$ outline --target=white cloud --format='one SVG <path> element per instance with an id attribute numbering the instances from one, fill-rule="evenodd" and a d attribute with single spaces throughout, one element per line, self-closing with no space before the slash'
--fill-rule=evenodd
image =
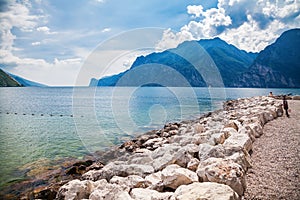
<path id="1" fill-rule="evenodd" d="M 111 31 L 111 28 L 105 28 L 101 31 L 102 33 L 109 32 Z"/>
<path id="2" fill-rule="evenodd" d="M 41 42 L 34 42 L 30 44 L 33 46 L 37 46 L 41 45 Z"/>
<path id="3" fill-rule="evenodd" d="M 200 17 L 203 12 L 203 7 L 200 5 L 191 5 L 187 6 L 187 13 L 193 15 L 195 16 L 193 17 Z"/>
<path id="4" fill-rule="evenodd" d="M 52 32 L 49 30 L 51 29 L 46 26 L 40 26 L 42 27 L 38 27 L 35 29 L 39 32 L 42 32 L 48 35 L 53 34 L 57 34 L 57 32 Z"/>
<path id="5" fill-rule="evenodd" d="M 25 0 L 21 1 L 11 1 L 6 11 L 0 13 L 0 31 L 1 35 L 0 48 L 0 63 L 10 66 L 5 69 L 10 72 L 28 79 L 50 85 L 73 85 L 83 61 L 80 57 L 74 56 L 74 58 L 66 59 L 55 59 L 51 62 L 42 59 L 26 58 L 20 57 L 15 55 L 13 51 L 20 50 L 20 48 L 16 48 L 14 42 L 18 37 L 12 33 L 13 28 L 17 28 L 23 32 L 42 32 L 46 34 L 53 34 L 56 32 L 51 32 L 47 26 L 39 26 L 40 20 L 43 20 L 44 16 L 31 15 L 30 10 L 31 6 L 30 1 Z M 47 38 L 41 42 L 40 41 L 28 43 L 33 46 L 37 46 L 47 42 Z"/>
<path id="6" fill-rule="evenodd" d="M 93 0 L 97 3 L 104 3 L 106 1 L 104 0 Z"/>
<path id="7" fill-rule="evenodd" d="M 192 21 L 182 27 L 178 33 L 173 33 L 169 30 L 166 30 L 162 39 L 157 46 L 164 49 L 174 47 L 185 40 L 197 40 L 207 38 L 220 37 L 226 41 L 242 49 L 249 51 L 260 51 L 275 40 L 283 31 L 300 26 L 299 16 L 300 12 L 300 4 L 298 0 L 275 0 L 277 1 L 265 0 L 252 1 L 244 0 L 218 0 L 217 7 L 204 10 L 201 5 L 191 5 L 187 7 L 187 13 L 192 15 L 193 19 Z"/>

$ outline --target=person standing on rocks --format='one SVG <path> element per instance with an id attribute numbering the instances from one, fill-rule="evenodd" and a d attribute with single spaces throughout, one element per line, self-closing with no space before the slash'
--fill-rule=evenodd
<path id="1" fill-rule="evenodd" d="M 289 117 L 288 108 L 288 103 L 286 99 L 286 97 L 284 94 L 283 99 L 283 107 L 286 113 L 286 116 Z"/>

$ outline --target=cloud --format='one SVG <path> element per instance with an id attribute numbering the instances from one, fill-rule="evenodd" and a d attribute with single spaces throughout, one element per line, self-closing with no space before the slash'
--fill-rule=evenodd
<path id="1" fill-rule="evenodd" d="M 51 29 L 46 26 L 40 26 L 42 27 L 38 27 L 35 29 L 39 32 L 43 32 L 45 34 L 49 35 L 53 34 L 57 34 L 57 32 L 52 32 L 49 30 Z"/>
<path id="2" fill-rule="evenodd" d="M 37 46 L 41 45 L 41 42 L 34 42 L 30 44 L 33 46 Z"/>
<path id="3" fill-rule="evenodd" d="M 101 31 L 102 33 L 109 32 L 111 31 L 111 28 L 105 28 Z"/>
<path id="4" fill-rule="evenodd" d="M 283 31 L 300 26 L 299 16 L 300 14 L 300 4 L 295 0 L 279 0 L 275 1 L 267 0 L 250 1 L 246 0 L 218 0 L 217 6 L 204 10 L 201 5 L 193 5 L 187 6 L 187 13 L 191 15 L 191 21 L 182 27 L 178 33 L 173 33 L 169 30 L 166 30 L 162 39 L 157 46 L 161 48 L 171 48 L 176 46 L 185 40 L 197 40 L 207 38 L 212 38 L 217 36 L 238 47 L 248 51 L 260 51 L 275 40 Z"/>
<path id="5" fill-rule="evenodd" d="M 203 7 L 200 5 L 190 5 L 188 6 L 187 7 L 187 13 L 195 16 L 196 17 L 200 17 L 203 12 Z"/>
<path id="6" fill-rule="evenodd" d="M 11 1 L 7 3 L 5 9 L 1 9 L 0 16 L 0 63 L 7 71 L 31 80 L 50 85 L 72 85 L 76 79 L 76 77 L 83 61 L 81 57 L 75 56 L 70 56 L 71 58 L 60 59 L 56 58 L 52 60 L 47 61 L 43 58 L 31 58 L 24 56 L 22 49 L 16 47 L 15 42 L 18 38 L 17 34 L 12 31 L 18 28 L 18 32 L 21 33 L 24 38 L 27 34 L 34 35 L 39 32 L 49 35 L 56 33 L 51 31 L 47 26 L 39 26 L 44 16 L 36 15 L 29 11 L 32 7 L 29 1 L 24 0 L 22 1 Z M 36 48 L 50 39 L 46 39 L 41 42 L 38 41 L 29 43 L 30 46 L 36 46 Z M 15 55 L 16 50 L 21 51 L 22 56 Z M 4 3 L 0 0 L 1 7 Z M 29 42 L 32 38 L 28 38 Z"/>

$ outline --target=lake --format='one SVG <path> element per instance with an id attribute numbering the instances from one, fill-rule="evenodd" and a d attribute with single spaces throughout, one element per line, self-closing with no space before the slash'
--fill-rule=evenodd
<path id="1" fill-rule="evenodd" d="M 180 121 L 197 117 L 206 112 L 222 108 L 222 104 L 225 100 L 246 97 L 265 95 L 272 91 L 274 95 L 290 93 L 300 95 L 300 89 L 264 89 L 242 88 L 175 88 L 147 87 L 133 88 L 127 87 L 78 87 L 74 88 L 68 87 L 49 87 L 45 88 L 27 87 L 25 88 L 0 88 L 0 159 L 0 186 L 12 181 L 24 179 L 26 173 L 35 169 L 48 167 L 54 165 L 60 160 L 71 158 L 81 158 L 96 151 L 103 150 L 119 144 L 148 130 L 161 128 L 167 122 Z"/>

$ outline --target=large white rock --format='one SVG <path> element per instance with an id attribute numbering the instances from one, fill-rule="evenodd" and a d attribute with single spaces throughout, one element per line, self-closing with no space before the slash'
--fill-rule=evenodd
<path id="1" fill-rule="evenodd" d="M 242 167 L 238 164 L 231 160 L 226 160 L 219 158 L 210 158 L 200 163 L 197 170 L 197 174 L 201 180 L 206 182 L 207 181 L 225 184 L 229 186 L 236 192 L 240 195 L 242 196 L 246 187 L 245 180 L 245 173 Z"/>
<path id="2" fill-rule="evenodd" d="M 115 184 L 105 183 L 107 184 L 99 184 L 90 195 L 89 198 L 89 199 L 94 200 L 132 200 L 132 199 L 127 191 L 125 191 L 123 187 L 119 185 Z"/>
<path id="3" fill-rule="evenodd" d="M 200 161 L 203 161 L 211 157 L 222 158 L 226 157 L 225 156 L 224 153 L 224 149 L 222 145 L 213 146 L 208 144 L 200 144 L 199 147 L 199 152 L 198 156 Z"/>
<path id="4" fill-rule="evenodd" d="M 110 181 L 111 184 L 116 184 L 121 185 L 125 187 L 134 188 L 145 188 L 151 185 L 151 182 L 147 181 L 143 178 L 139 176 L 135 175 L 129 175 L 131 176 L 124 177 L 114 176 Z"/>
<path id="5" fill-rule="evenodd" d="M 225 148 L 228 147 L 240 147 L 244 149 L 248 152 L 252 149 L 252 142 L 250 137 L 246 134 L 233 134 L 225 141 L 223 145 Z"/>
<path id="6" fill-rule="evenodd" d="M 260 137 L 263 133 L 263 128 L 259 122 L 255 122 L 247 125 L 252 129 L 253 133 L 253 134 L 256 138 Z"/>
<path id="7" fill-rule="evenodd" d="M 171 200 L 222 200 L 239 200 L 239 198 L 237 194 L 228 186 L 227 185 L 210 182 L 206 182 L 200 183 L 196 182 L 188 185 L 183 185 L 177 188 L 174 194 L 171 198 Z"/>
<path id="8" fill-rule="evenodd" d="M 174 194 L 171 192 L 159 192 L 155 190 L 147 189 L 138 188 L 134 188 L 130 193 L 131 197 L 135 200 L 166 200 L 170 199 L 170 197 Z"/>
<path id="9" fill-rule="evenodd" d="M 196 182 L 198 181 L 198 177 L 196 173 L 192 171 L 181 167 L 175 164 L 167 166 L 163 171 L 162 170 L 161 176 L 163 183 L 164 186 L 169 188 L 176 189 L 178 186 L 193 183 L 191 182 Z"/>
<path id="10" fill-rule="evenodd" d="M 151 183 L 151 185 L 156 185 L 160 183 L 162 183 L 161 175 L 161 171 L 158 171 L 158 172 L 151 174 L 145 177 L 145 180 Z"/>
<path id="11" fill-rule="evenodd" d="M 152 156 L 153 161 L 152 166 L 153 166 L 155 171 L 161 170 L 171 163 L 172 165 L 175 161 L 173 157 L 174 155 L 181 147 L 176 145 L 172 145 L 168 144 L 158 148 L 157 149 L 153 151 Z"/>
<path id="12" fill-rule="evenodd" d="M 90 194 L 95 187 L 95 185 L 93 181 L 85 180 L 86 181 L 81 181 L 77 179 L 70 181 L 64 185 L 60 188 L 57 194 L 56 199 L 59 199 L 64 200 L 62 199 L 69 200 L 80 200 L 86 198 L 88 198 Z"/>
<path id="13" fill-rule="evenodd" d="M 154 172 L 154 168 L 153 167 L 149 165 L 135 164 L 127 164 L 124 162 L 113 162 L 106 165 L 106 166 L 99 170 L 93 170 L 86 172 L 88 173 L 83 174 L 82 178 L 86 180 L 92 180 L 96 181 L 102 179 L 110 180 L 113 176 L 120 176 L 124 177 L 130 175 L 137 175 L 143 177 L 150 174 Z"/>

